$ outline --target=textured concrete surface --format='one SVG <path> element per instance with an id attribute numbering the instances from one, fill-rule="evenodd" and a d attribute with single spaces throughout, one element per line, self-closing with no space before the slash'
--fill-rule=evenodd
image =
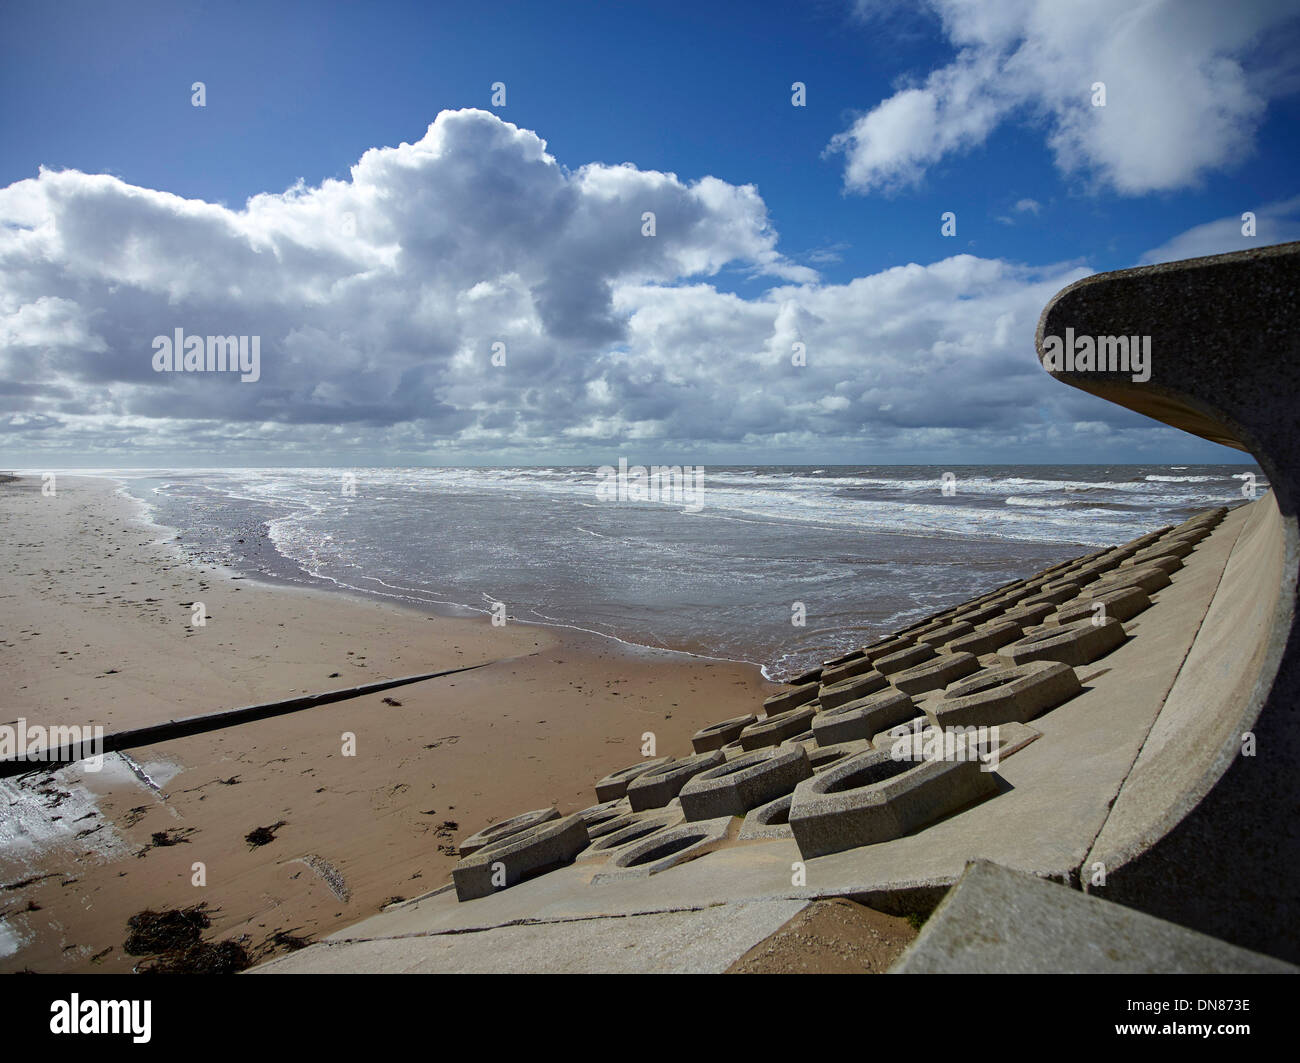
<path id="1" fill-rule="evenodd" d="M 1298 973 L 1290 964 L 1258 954 L 1115 904 L 1111 904 L 1062 885 L 985 862 L 975 862 L 969 868 L 922 929 L 921 933 L 890 973 Z"/>
<path id="2" fill-rule="evenodd" d="M 564 921 L 497 927 L 477 932 L 339 941 L 290 954 L 257 969 L 255 973 L 721 973 L 739 956 L 784 925 L 807 905 L 805 901 L 756 901 L 622 918 Z"/>

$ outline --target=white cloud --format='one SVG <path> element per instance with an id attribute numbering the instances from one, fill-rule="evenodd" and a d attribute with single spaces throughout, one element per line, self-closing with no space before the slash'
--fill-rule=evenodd
<path id="1" fill-rule="evenodd" d="M 918 182 L 929 167 L 948 154 L 977 148 L 1000 124 L 1013 119 L 1043 123 L 1058 168 L 1132 196 L 1194 184 L 1204 173 L 1237 163 L 1248 151 L 1269 99 L 1294 90 L 1299 60 L 1293 54 L 1248 71 L 1245 61 L 1269 34 L 1296 17 L 1295 5 L 1284 0 L 1248 0 L 1228 5 L 1212 0 L 1048 0 L 928 0 L 957 56 L 917 84 L 902 87 L 833 139 L 829 150 L 845 152 L 845 186 L 858 192 L 891 191 Z M 1105 83 L 1106 106 L 1092 106 L 1092 85 Z M 863 14 L 873 14 L 878 6 L 866 3 Z"/>
<path id="2" fill-rule="evenodd" d="M 1287 200 L 1261 206 L 1250 211 L 1255 214 L 1255 236 L 1245 236 L 1242 231 L 1244 223 L 1241 215 L 1234 215 L 1202 224 L 1177 235 L 1158 247 L 1147 251 L 1140 257 L 1141 264 L 1169 262 L 1300 240 L 1300 195 Z"/>
<path id="3" fill-rule="evenodd" d="M 112 177 L 49 171 L 0 191 L 0 448 L 102 457 L 117 464 L 176 463 L 204 453 L 241 465 L 362 453 L 427 462 L 470 455 L 525 462 L 641 442 L 689 453 L 722 446 L 765 455 L 775 448 L 886 454 L 963 439 L 970 447 L 1032 446 L 1050 424 L 1102 420 L 1148 439 L 1136 416 L 1053 383 L 1036 364 L 1031 343 L 1037 317 L 1050 295 L 1087 272 L 1071 263 L 1037 269 L 963 254 L 927 265 L 909 264 L 837 285 L 783 258 L 756 189 L 617 166 L 562 167 L 537 136 L 479 110 L 442 113 L 418 143 L 367 151 L 346 180 L 255 197 L 240 211 L 128 185 Z M 261 379 L 245 385 L 232 374 L 157 374 L 152 369 L 152 339 L 180 327 L 190 334 L 261 336 Z M 769 288 L 746 299 L 708 281 L 724 268 L 769 277 Z M 644 211 L 656 213 L 656 237 L 641 236 Z M 805 344 L 807 366 L 790 362 L 794 343 Z M 491 364 L 495 342 L 505 343 L 505 366 Z"/>

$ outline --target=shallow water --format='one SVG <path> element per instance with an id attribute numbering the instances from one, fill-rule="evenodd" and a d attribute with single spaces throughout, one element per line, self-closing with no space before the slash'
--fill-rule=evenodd
<path id="1" fill-rule="evenodd" d="M 148 505 L 154 520 L 177 531 L 182 548 L 195 558 L 273 580 L 339 586 L 444 612 L 488 612 L 500 601 L 509 617 L 596 632 L 632 643 L 755 662 L 775 679 L 964 598 L 1098 546 L 1118 543 L 1206 508 L 1243 502 L 1241 473 L 1253 470 L 1261 492 L 1268 484 L 1255 466 L 1132 466 L 822 467 L 708 467 L 699 497 L 611 501 L 595 468 L 161 470 L 118 474 L 131 494 Z M 806 620 L 798 627 L 796 603 L 802 603 Z"/>

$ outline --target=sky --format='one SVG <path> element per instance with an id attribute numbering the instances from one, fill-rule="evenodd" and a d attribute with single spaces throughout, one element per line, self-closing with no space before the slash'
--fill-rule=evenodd
<path id="1" fill-rule="evenodd" d="M 1042 306 L 1065 285 L 1095 272 L 1300 239 L 1300 2 L 1068 0 L 811 0 L 805 3 L 128 3 L 7 0 L 0 8 L 0 466 L 19 468 L 302 465 L 599 464 L 633 461 L 704 464 L 1132 463 L 1248 460 L 1051 380 L 1036 361 L 1032 338 Z M 157 368 L 161 341 L 183 336 L 245 337 L 257 372 L 175 372 Z"/>

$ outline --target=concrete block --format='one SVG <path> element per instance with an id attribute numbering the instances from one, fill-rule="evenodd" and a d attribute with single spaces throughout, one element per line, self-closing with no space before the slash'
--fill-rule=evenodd
<path id="1" fill-rule="evenodd" d="M 788 819 L 798 847 L 804 858 L 812 858 L 900 837 L 998 792 L 994 774 L 986 771 L 978 760 L 930 761 L 915 763 L 893 760 L 887 753 L 875 751 L 848 757 L 826 771 L 799 784 L 794 793 Z"/>
<path id="2" fill-rule="evenodd" d="M 607 859 L 622 847 L 644 839 L 658 832 L 681 824 L 684 817 L 679 807 L 632 814 L 619 828 L 591 839 L 590 844 L 575 857 L 575 862 L 584 862 L 595 859 Z"/>
<path id="3" fill-rule="evenodd" d="M 458 901 L 465 901 L 486 896 L 553 869 L 572 863 L 575 857 L 590 844 L 585 823 L 580 815 L 572 815 L 535 825 L 490 843 L 457 863 L 451 872 Z"/>
<path id="4" fill-rule="evenodd" d="M 978 659 L 971 653 L 959 652 L 944 655 L 935 660 L 928 661 L 891 676 L 890 681 L 898 690 L 913 696 L 932 690 L 940 689 L 957 680 L 978 670 L 980 666 Z"/>
<path id="5" fill-rule="evenodd" d="M 1044 589 L 1024 600 L 1021 604 L 1025 606 L 1046 604 L 1057 605 L 1076 597 L 1081 589 L 1079 584 L 1074 582 L 1067 582 L 1050 590 Z"/>
<path id="6" fill-rule="evenodd" d="M 667 763 L 673 759 L 672 757 L 659 757 L 661 758 L 646 759 L 610 774 L 598 781 L 595 790 L 598 802 L 615 800 L 625 795 L 629 784 L 638 776 L 649 770 Z"/>
<path id="7" fill-rule="evenodd" d="M 968 653 L 980 656 L 989 653 L 1021 637 L 1022 629 L 1020 625 L 1010 621 L 996 621 L 973 631 L 969 634 L 951 641 L 944 647 L 944 651 L 950 653 Z"/>
<path id="8" fill-rule="evenodd" d="M 465 857 L 477 851 L 490 843 L 519 832 L 540 823 L 561 818 L 557 808 L 549 807 L 530 811 L 493 824 L 468 837 L 457 846 L 458 856 Z"/>
<path id="9" fill-rule="evenodd" d="M 855 676 L 830 686 L 822 686 L 819 691 L 818 700 L 823 711 L 863 697 L 885 688 L 888 684 L 887 678 L 878 671 L 872 670 L 864 674 Z"/>
<path id="10" fill-rule="evenodd" d="M 692 739 L 693 752 L 702 753 L 721 748 L 738 739 L 744 728 L 758 721 L 757 717 L 751 714 L 729 719 L 703 728 L 696 732 Z"/>
<path id="11" fill-rule="evenodd" d="M 823 688 L 833 686 L 844 681 L 869 672 L 873 670 L 872 662 L 864 656 L 860 656 L 832 668 L 824 669 L 820 684 Z"/>
<path id="12" fill-rule="evenodd" d="M 933 646 L 922 643 L 911 647 L 896 651 L 877 659 L 875 663 L 877 671 L 886 676 L 900 672 L 931 659 L 937 655 Z"/>
<path id="13" fill-rule="evenodd" d="M 733 761 L 704 771 L 690 779 L 679 793 L 682 809 L 687 821 L 711 820 L 726 816 L 742 816 L 751 809 L 792 791 L 797 784 L 813 774 L 807 753 L 800 745 L 757 750 Z"/>
<path id="14" fill-rule="evenodd" d="M 1107 578 L 1100 586 L 1117 589 L 1121 587 L 1138 586 L 1149 595 L 1170 585 L 1171 581 L 1168 572 L 1163 568 L 1154 565 L 1122 569 L 1112 577 Z"/>
<path id="15" fill-rule="evenodd" d="M 633 811 L 661 808 L 677 797 L 688 780 L 701 772 L 726 762 L 723 754 L 719 749 L 709 752 L 697 754 L 657 766 L 637 776 L 628 786 L 627 795 Z"/>
<path id="16" fill-rule="evenodd" d="M 1138 586 L 1123 586 L 1113 589 L 1105 589 L 1060 607 L 1055 618 L 1056 622 L 1062 625 L 1094 617 L 1094 605 L 1100 602 L 1105 611 L 1100 615 L 1112 617 L 1121 622 L 1129 620 L 1149 608 L 1152 604 L 1145 590 Z"/>
<path id="17" fill-rule="evenodd" d="M 924 634 L 918 637 L 918 643 L 925 643 L 938 648 L 956 639 L 969 634 L 974 630 L 973 624 L 963 621 L 954 621 Z"/>
<path id="18" fill-rule="evenodd" d="M 855 740 L 869 739 L 878 732 L 916 716 L 917 711 L 910 697 L 898 689 L 888 689 L 819 713 L 812 721 L 812 730 L 819 746 L 832 746 Z"/>
<path id="19" fill-rule="evenodd" d="M 1016 623 L 1023 629 L 1042 623 L 1044 619 L 1055 611 L 1055 605 L 1051 603 L 1041 603 L 1036 605 L 1020 606 L 1006 611 L 1001 619 L 1005 622 Z"/>
<path id="20" fill-rule="evenodd" d="M 794 838 L 789 823 L 789 814 L 793 794 L 786 794 L 751 810 L 744 818 L 737 839 L 741 841 L 775 838 Z"/>
<path id="21" fill-rule="evenodd" d="M 1126 907 L 1093 897 L 1064 885 L 982 861 L 974 861 L 968 867 L 890 973 L 900 974 L 1198 974 L 1297 973 L 1293 966 Z M 1133 1021 L 1164 1023 L 1167 1018 L 1141 1012 Z M 1191 1022 L 1213 1022 L 1203 1014 Z"/>
<path id="22" fill-rule="evenodd" d="M 990 726 L 1012 722 L 1023 723 L 1070 699 L 1082 690 L 1073 667 L 1054 661 L 1032 661 L 1017 666 L 989 668 L 949 688 L 942 698 L 930 707 L 937 726 L 945 728 L 955 726 Z"/>
<path id="23" fill-rule="evenodd" d="M 1123 643 L 1126 638 L 1122 623 L 1108 616 L 1100 625 L 1095 625 L 1090 619 L 1039 630 L 998 651 L 998 655 L 1018 664 L 1039 660 L 1058 661 L 1075 667 L 1097 660 Z"/>
<path id="24" fill-rule="evenodd" d="M 824 771 L 847 756 L 871 750 L 873 744 L 868 740 L 862 739 L 849 741 L 827 746 L 815 746 L 807 750 L 809 762 L 814 774 Z"/>
<path id="25" fill-rule="evenodd" d="M 645 877 L 663 872 L 711 852 L 727 841 L 734 822 L 730 816 L 691 823 L 659 832 L 643 840 L 622 848 L 611 859 L 607 867 L 592 877 L 592 886 L 637 877 Z"/>
<path id="26" fill-rule="evenodd" d="M 812 684 L 805 684 L 787 691 L 771 696 L 764 700 L 763 704 L 764 716 L 769 717 L 776 716 L 814 701 L 818 696 L 819 686 Z"/>
<path id="27" fill-rule="evenodd" d="M 746 752 L 776 745 L 803 732 L 809 728 L 816 714 L 812 708 L 804 707 L 770 719 L 763 720 L 749 726 L 742 732 L 739 740 L 742 748 Z"/>

